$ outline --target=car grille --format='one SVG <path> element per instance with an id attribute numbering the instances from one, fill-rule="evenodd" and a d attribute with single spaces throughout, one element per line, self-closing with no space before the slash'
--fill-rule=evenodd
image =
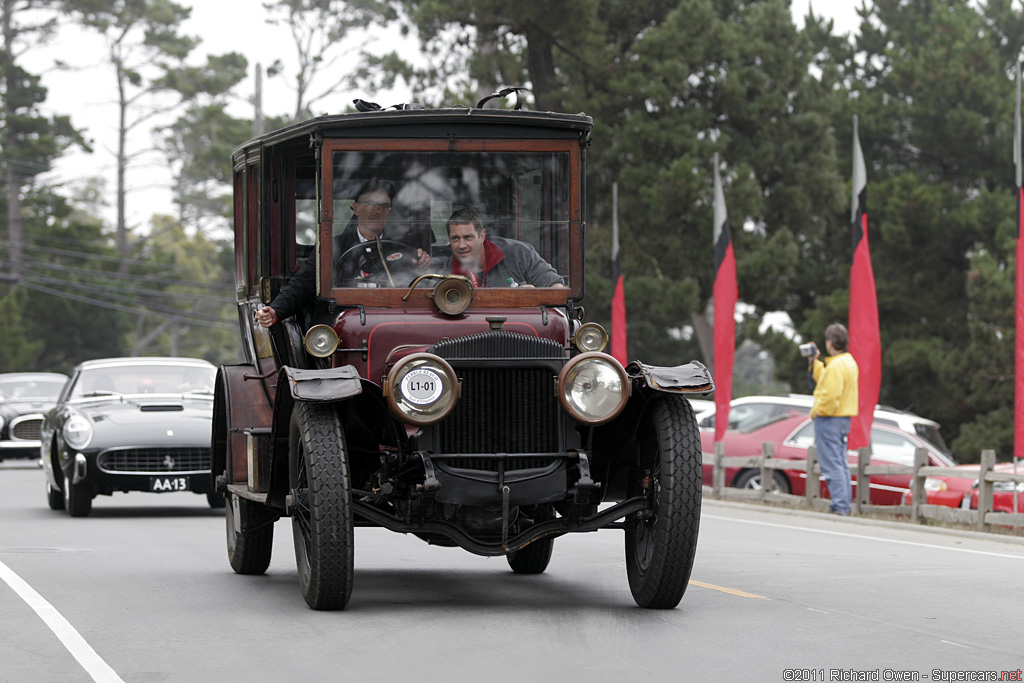
<path id="1" fill-rule="evenodd" d="M 12 421 L 11 428 L 11 438 L 15 440 L 39 441 L 41 436 L 41 429 L 43 422 L 42 416 L 26 416 Z"/>
<path id="2" fill-rule="evenodd" d="M 477 368 L 467 369 L 452 365 L 462 380 L 462 395 L 451 415 L 437 426 L 443 453 L 549 453 L 557 451 L 559 434 L 558 415 L 560 408 L 554 393 L 555 386 L 551 370 L 544 368 L 509 369 L 505 368 L 483 369 Z"/>
<path id="3" fill-rule="evenodd" d="M 435 445 L 439 452 L 452 454 L 463 453 L 554 453 L 560 451 L 561 409 L 555 393 L 555 377 L 566 355 L 565 349 L 557 342 L 502 331 L 443 341 L 430 350 L 449 361 L 462 381 L 462 395 L 451 414 L 436 426 L 437 439 Z M 548 461 L 536 458 L 517 458 L 506 463 L 507 470 L 546 466 Z M 475 469 L 496 470 L 498 463 L 492 460 L 452 461 L 451 466 Z"/>
<path id="4" fill-rule="evenodd" d="M 182 447 L 180 448 L 124 448 L 102 451 L 97 458 L 97 465 L 101 471 L 113 473 L 147 473 L 156 474 L 210 471 L 210 449 L 205 447 Z"/>

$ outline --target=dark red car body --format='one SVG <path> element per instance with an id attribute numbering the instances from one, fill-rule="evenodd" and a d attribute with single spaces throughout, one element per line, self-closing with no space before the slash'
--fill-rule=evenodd
<path id="1" fill-rule="evenodd" d="M 232 155 L 234 174 L 235 286 L 244 362 L 220 367 L 215 390 L 210 471 L 215 489 L 225 494 L 228 562 L 238 574 L 262 574 L 270 566 L 275 521 L 290 517 L 300 590 L 313 609 L 343 609 L 353 592 L 355 529 L 375 526 L 483 556 L 505 556 L 513 573 L 538 574 L 546 570 L 557 536 L 607 529 L 623 532 L 628 586 L 638 606 L 672 609 L 686 590 L 696 547 L 701 497 L 699 433 L 688 398 L 707 395 L 714 387 L 710 373 L 698 361 L 664 368 L 619 360 L 602 351 L 609 337 L 598 324 L 584 322 L 586 231 L 585 165 L 594 122 L 587 115 L 486 108 L 427 109 L 415 105 L 387 111 L 363 101 L 354 113 L 319 116 L 244 142 Z M 466 208 L 477 216 L 473 229 L 492 246 L 480 273 L 459 273 L 449 230 L 467 217 Z M 371 214 L 388 216 L 373 240 L 361 230 Z M 260 317 L 266 304 L 283 314 L 273 325 Z M 346 247 L 354 233 L 368 242 Z"/>

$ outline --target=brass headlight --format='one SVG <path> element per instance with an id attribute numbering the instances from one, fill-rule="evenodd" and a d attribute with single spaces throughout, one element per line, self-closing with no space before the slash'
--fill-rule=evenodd
<path id="1" fill-rule="evenodd" d="M 583 352 L 599 352 L 604 350 L 609 340 L 609 336 L 602 326 L 592 322 L 582 325 L 573 337 L 572 341 L 579 350 Z"/>
<path id="2" fill-rule="evenodd" d="M 558 377 L 558 398 L 563 407 L 576 421 L 597 426 L 613 419 L 624 409 L 629 397 L 630 385 L 628 376 L 620 363 L 609 355 L 594 352 L 578 355 L 564 366 Z"/>
<path id="3" fill-rule="evenodd" d="M 452 368 L 444 359 L 430 353 L 415 353 L 399 360 L 385 378 L 383 390 L 393 414 L 409 424 L 428 425 L 444 419 L 454 408 L 459 394 L 459 384 L 457 376 Z"/>
<path id="4" fill-rule="evenodd" d="M 325 358 L 333 355 L 338 346 L 338 336 L 334 329 L 327 325 L 319 324 L 310 328 L 305 334 L 303 343 L 308 353 L 319 358 Z"/>

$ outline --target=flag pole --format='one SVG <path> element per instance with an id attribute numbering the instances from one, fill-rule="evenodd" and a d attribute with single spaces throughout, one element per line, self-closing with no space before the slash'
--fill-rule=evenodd
<path id="1" fill-rule="evenodd" d="M 611 355 L 615 358 L 624 366 L 628 364 L 626 309 L 624 291 L 624 280 L 621 268 L 621 259 L 618 232 L 618 197 L 617 182 L 613 182 L 612 191 L 613 212 L 612 217 L 612 285 L 613 289 L 611 304 Z"/>
<path id="2" fill-rule="evenodd" d="M 1016 103 L 1014 129 L 1015 197 L 1017 213 L 1016 269 L 1015 342 L 1014 459 L 1024 457 L 1024 240 L 1022 240 L 1022 225 L 1024 225 L 1024 189 L 1022 189 L 1022 142 L 1021 119 L 1021 65 L 1018 61 L 1016 73 Z"/>

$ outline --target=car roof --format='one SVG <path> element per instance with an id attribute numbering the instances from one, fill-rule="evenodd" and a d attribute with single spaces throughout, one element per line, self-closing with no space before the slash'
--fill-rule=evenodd
<path id="1" fill-rule="evenodd" d="M 592 118 L 583 113 L 575 114 L 522 110 L 486 109 L 462 107 L 437 109 L 414 108 L 345 113 L 319 116 L 295 123 L 246 142 L 234 150 L 232 157 L 237 161 L 248 149 L 297 140 L 303 141 L 314 135 L 328 137 L 368 137 L 373 138 L 396 137 L 436 137 L 438 126 L 457 126 L 460 135 L 469 134 L 475 128 L 485 126 L 507 137 L 520 137 L 529 129 L 553 132 L 560 130 L 570 136 L 588 135 L 593 127 Z"/>
<path id="2" fill-rule="evenodd" d="M 0 373 L 0 380 L 43 380 L 66 381 L 68 377 L 62 373 L 42 372 L 25 372 L 21 373 Z"/>
<path id="3" fill-rule="evenodd" d="M 734 398 L 730 405 L 741 405 L 749 403 L 776 403 L 782 405 L 792 405 L 804 407 L 813 406 L 814 399 L 812 395 L 791 393 L 782 395 L 754 395 Z M 900 423 L 908 424 L 925 424 L 935 428 L 939 427 L 939 423 L 910 412 L 879 404 L 875 408 L 874 418 L 884 417 Z"/>
<path id="4" fill-rule="evenodd" d="M 216 367 L 204 359 L 177 357 L 118 357 L 114 358 L 96 359 L 81 362 L 77 368 L 84 370 L 96 368 L 152 365 L 175 365 L 205 367 Z"/>

